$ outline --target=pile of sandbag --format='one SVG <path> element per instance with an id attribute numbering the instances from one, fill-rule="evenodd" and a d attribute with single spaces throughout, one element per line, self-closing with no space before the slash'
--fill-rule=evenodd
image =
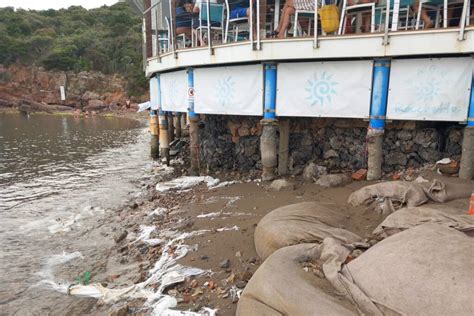
<path id="1" fill-rule="evenodd" d="M 414 227 L 383 240 L 349 263 L 344 263 L 350 251 L 333 238 L 328 237 L 320 244 L 303 244 L 281 248 L 270 256 L 258 269 L 246 287 L 238 304 L 237 315 L 355 315 L 357 310 L 361 315 L 474 315 L 474 304 L 471 297 L 472 283 L 474 279 L 473 255 L 474 251 L 474 239 L 452 228 L 431 223 Z M 344 296 L 348 301 L 343 301 L 334 294 L 324 290 L 318 276 L 304 271 L 300 263 L 306 260 L 320 260 L 326 280 L 332 285 L 334 291 Z"/>
<path id="2" fill-rule="evenodd" d="M 351 276 L 354 284 L 373 302 L 379 307 L 381 314 L 391 315 L 393 311 L 402 315 L 474 315 L 474 302 L 472 298 L 472 286 L 474 279 L 474 239 L 459 231 L 442 225 L 430 223 L 414 227 L 385 239 L 368 250 L 362 255 L 348 264 L 342 273 Z M 371 306 L 366 307 L 362 301 L 355 302 L 366 315 Z"/>
<path id="3" fill-rule="evenodd" d="M 470 196 L 473 189 L 471 185 L 465 184 L 446 184 L 436 179 L 431 182 L 425 183 L 419 183 L 402 181 L 384 182 L 364 187 L 352 193 L 349 197 L 348 202 L 353 206 L 359 206 L 364 205 L 377 211 L 384 214 L 389 214 L 405 206 L 414 207 L 424 204 L 431 200 L 437 202 L 443 203 L 452 200 L 462 198 L 466 198 Z"/>
<path id="4" fill-rule="evenodd" d="M 258 224 L 255 233 L 254 238 L 256 250 L 261 259 L 265 259 L 274 252 L 280 248 L 301 243 L 311 243 L 322 242 L 326 237 L 331 237 L 337 240 L 341 243 L 353 243 L 362 239 L 355 234 L 338 226 L 344 222 L 344 217 L 334 204 L 327 204 L 311 202 L 304 202 L 278 208 L 266 215 Z"/>
<path id="5" fill-rule="evenodd" d="M 474 217 L 454 210 L 445 210 L 427 207 L 415 207 L 430 201 L 445 202 L 453 199 L 470 196 L 472 188 L 468 185 L 451 185 L 435 180 L 425 184 L 397 181 L 368 186 L 352 194 L 348 201 L 354 205 L 371 205 L 382 212 L 390 213 L 373 232 L 374 239 L 384 239 L 371 247 L 355 234 L 342 228 L 346 220 L 335 204 L 308 202 L 295 204 L 278 208 L 266 215 L 258 224 L 255 233 L 255 245 L 258 255 L 265 260 L 255 273 L 243 292 L 237 308 L 237 315 L 460 315 L 474 315 L 474 305 L 470 291 L 474 276 Z M 354 248 L 369 248 L 353 260 Z M 320 267 L 322 272 L 314 273 L 307 266 Z"/>
<path id="6" fill-rule="evenodd" d="M 416 226 L 428 223 L 435 223 L 444 226 L 453 228 L 466 233 L 474 232 L 474 216 L 464 214 L 453 214 L 437 209 L 426 207 L 407 207 L 394 212 L 385 218 L 383 222 L 379 224 L 372 234 L 377 237 L 381 238 L 385 238 L 410 228 Z"/>
<path id="7" fill-rule="evenodd" d="M 302 266 L 303 261 L 320 260 L 324 246 L 320 244 L 301 244 L 282 248 L 273 253 L 256 271 L 247 285 L 238 303 L 236 316 L 244 316 L 263 315 L 267 316 L 278 315 L 357 315 L 357 310 L 344 298 L 337 298 L 321 289 L 318 284 L 328 280 L 320 280 L 318 276 L 304 270 Z M 329 245 L 325 252 L 332 252 L 337 253 L 338 246 Z M 342 249 L 342 261 L 347 255 L 347 250 Z M 342 262 L 328 262 L 328 264 L 336 266 Z"/>

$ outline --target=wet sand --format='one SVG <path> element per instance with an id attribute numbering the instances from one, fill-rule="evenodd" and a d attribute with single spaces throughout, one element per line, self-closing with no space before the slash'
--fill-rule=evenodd
<path id="1" fill-rule="evenodd" d="M 83 257 L 54 267 L 51 272 L 55 281 L 63 280 L 71 282 L 83 271 L 91 271 L 91 283 L 99 283 L 109 288 L 123 288 L 147 280 L 149 273 L 162 254 L 163 245 L 152 246 L 138 240 L 141 226 L 157 226 L 148 238 L 159 238 L 166 232 L 193 232 L 205 230 L 202 234 L 184 239 L 184 244 L 190 245 L 191 251 L 177 262 L 183 265 L 213 271 L 197 278 L 189 277 L 183 282 L 169 287 L 163 292 L 177 298 L 178 306 L 173 309 L 198 311 L 205 307 L 218 309 L 218 315 L 235 315 L 237 300 L 231 291 L 242 290 L 261 262 L 256 253 L 254 245 L 254 232 L 259 220 L 269 212 L 278 207 L 301 202 L 316 201 L 334 203 L 338 211 L 345 215 L 339 226 L 369 239 L 373 230 L 385 217 L 363 207 L 352 207 L 347 204 L 347 198 L 354 191 L 371 183 L 365 181 L 352 183 L 343 187 L 324 188 L 314 184 L 303 183 L 300 177 L 287 179 L 296 185 L 294 190 L 277 192 L 269 190 L 269 184 L 254 180 L 241 179 L 243 182 L 209 190 L 204 184 L 185 191 L 160 193 L 155 190 L 155 183 L 178 177 L 180 172 L 169 173 L 163 177 L 163 167 L 158 167 L 155 175 L 149 178 L 146 192 L 134 198 L 121 207 L 105 210 L 104 215 L 82 222 L 83 229 L 72 233 L 73 238 L 81 241 L 82 249 L 65 249 L 70 252 L 80 251 Z M 145 299 L 124 299 L 112 304 L 102 304 L 97 299 L 72 297 L 40 287 L 37 293 L 38 297 L 44 296 L 49 298 L 35 307 L 35 311 L 48 310 L 50 302 L 62 300 L 61 308 L 55 310 L 53 314 L 71 314 L 118 315 L 121 310 L 136 315 L 148 315 L 152 309 L 144 307 Z M 443 204 L 432 204 L 436 207 L 467 210 L 469 202 L 467 198 Z M 156 209 L 162 210 L 160 215 L 149 216 Z M 235 180 L 233 176 L 221 176 L 222 180 Z M 448 181 L 459 182 L 457 178 L 442 178 Z M 439 177 L 428 173 L 425 178 Z M 324 287 L 323 279 L 320 286 Z"/>
<path id="2" fill-rule="evenodd" d="M 170 287 L 164 292 L 176 297 L 179 303 L 176 309 L 199 311 L 203 306 L 218 309 L 218 315 L 235 315 L 237 299 L 231 294 L 231 289 L 242 290 L 261 262 L 256 253 L 253 239 L 256 226 L 260 219 L 270 211 L 281 206 L 308 201 L 331 202 L 345 216 L 339 227 L 353 232 L 364 238 L 370 238 L 372 230 L 386 217 L 368 210 L 364 207 L 352 207 L 347 204 L 347 198 L 354 191 L 371 183 L 363 181 L 336 188 L 323 188 L 315 184 L 303 184 L 300 178 L 290 178 L 289 181 L 295 183 L 295 190 L 277 192 L 269 190 L 269 184 L 256 181 L 241 183 L 210 190 L 204 185 L 197 186 L 186 192 L 157 193 L 152 186 L 148 193 L 136 202 L 132 202 L 127 208 L 117 211 L 113 221 L 120 223 L 120 227 L 115 226 L 114 235 L 125 229 L 128 233 L 127 238 L 112 247 L 100 273 L 96 275 L 94 281 L 107 283 L 109 287 L 120 288 L 146 279 L 148 272 L 161 255 L 161 246 L 148 246 L 141 243 L 133 243 L 139 233 L 139 225 L 156 225 L 157 232 L 169 229 L 187 232 L 210 230 L 204 234 L 185 239 L 184 243 L 195 249 L 179 260 L 179 264 L 213 271 L 210 275 L 187 278 L 185 282 Z M 433 206 L 467 211 L 469 200 L 463 199 L 443 204 L 434 204 Z M 142 310 L 143 300 L 138 300 L 127 304 L 129 313 L 148 314 L 148 310 Z M 148 215 L 156 208 L 166 208 L 165 215 L 151 220 Z M 94 306 L 91 311 L 98 313 L 108 313 L 109 306 Z M 457 178 L 442 178 L 447 181 L 458 182 Z M 429 173 L 424 176 L 430 178 L 438 176 Z M 230 230 L 218 231 L 219 227 Z M 228 260 L 228 265 L 222 264 Z"/>

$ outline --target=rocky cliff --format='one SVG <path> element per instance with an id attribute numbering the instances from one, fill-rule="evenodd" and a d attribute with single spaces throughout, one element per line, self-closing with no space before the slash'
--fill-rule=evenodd
<path id="1" fill-rule="evenodd" d="M 61 111 L 73 111 L 116 112 L 136 108 L 136 104 L 141 98 L 127 97 L 126 92 L 126 79 L 118 75 L 105 75 L 99 72 L 59 72 L 47 71 L 40 67 L 16 65 L 5 67 L 0 64 L 0 108 L 4 107 L 26 111 L 44 111 L 48 112 Z M 60 85 L 65 87 L 66 100 L 61 102 Z"/>

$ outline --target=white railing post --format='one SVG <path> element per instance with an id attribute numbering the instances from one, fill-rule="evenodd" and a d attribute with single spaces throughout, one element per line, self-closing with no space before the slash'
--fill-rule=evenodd
<path id="1" fill-rule="evenodd" d="M 396 31 L 398 30 L 399 14 L 400 4 L 400 0 L 394 0 L 394 4 L 392 18 L 392 22 L 391 31 Z M 408 15 L 408 12 L 407 13 Z"/>
<path id="2" fill-rule="evenodd" d="M 250 15 L 249 20 L 250 18 L 249 25 L 249 30 L 250 46 L 252 50 L 254 50 L 253 41 L 254 41 L 253 36 L 253 0 L 250 0 L 249 3 L 250 7 L 249 8 Z"/>
<path id="3" fill-rule="evenodd" d="M 142 42 L 143 60 L 143 70 L 146 71 L 147 61 L 147 56 L 146 37 L 146 22 L 145 15 L 143 15 L 142 20 Z"/>
<path id="4" fill-rule="evenodd" d="M 448 0 L 444 0 L 443 7 L 443 27 L 446 28 L 448 27 L 447 15 L 448 9 Z"/>
<path id="5" fill-rule="evenodd" d="M 460 22 L 460 30 L 458 40 L 460 41 L 464 40 L 464 36 L 466 23 L 467 15 L 468 10 L 469 0 L 464 0 L 464 2 L 461 19 Z"/>
<path id="6" fill-rule="evenodd" d="M 170 42 L 174 58 L 177 58 L 175 46 L 175 35 L 174 37 L 175 32 L 174 28 L 173 9 L 173 1 L 175 0 L 169 0 L 170 21 Z"/>
<path id="7" fill-rule="evenodd" d="M 319 47 L 318 38 L 318 0 L 314 0 L 314 33 L 313 44 L 313 48 L 316 49 Z"/>
<path id="8" fill-rule="evenodd" d="M 157 4 L 154 8 L 155 23 L 155 27 L 154 31 L 155 33 L 156 57 L 159 62 L 160 60 L 161 50 L 161 46 L 158 29 L 159 25 L 158 20 L 159 17 L 158 12 L 158 7 Z"/>
<path id="9" fill-rule="evenodd" d="M 210 6 L 210 1 L 208 0 L 206 0 L 207 6 L 207 22 L 208 40 L 208 46 L 210 55 L 214 54 L 213 53 L 212 46 L 212 41 L 211 26 L 210 11 L 211 13 Z"/>
<path id="10" fill-rule="evenodd" d="M 384 34 L 383 45 L 388 45 L 389 43 L 388 34 L 389 30 L 389 26 L 390 8 L 390 0 L 387 0 L 386 3 L 386 14 L 385 21 Z"/>
<path id="11" fill-rule="evenodd" d="M 259 50 L 261 49 L 260 44 L 260 0 L 257 0 L 256 7 L 256 28 L 257 30 L 256 35 L 257 39 L 256 49 Z"/>

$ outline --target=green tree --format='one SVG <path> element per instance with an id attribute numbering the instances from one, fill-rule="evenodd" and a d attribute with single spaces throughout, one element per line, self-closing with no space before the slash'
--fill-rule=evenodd
<path id="1" fill-rule="evenodd" d="M 0 8 L 0 64 L 20 63 L 41 65 L 51 70 L 70 70 L 74 71 L 93 70 L 109 74 L 116 73 L 123 75 L 128 81 L 128 89 L 130 94 L 140 94 L 144 92 L 146 87 L 146 81 L 142 69 L 141 36 L 141 18 L 125 3 L 118 3 L 109 7 L 105 6 L 95 9 L 87 10 L 79 6 L 72 6 L 67 9 L 38 11 L 15 10 L 11 8 Z"/>

